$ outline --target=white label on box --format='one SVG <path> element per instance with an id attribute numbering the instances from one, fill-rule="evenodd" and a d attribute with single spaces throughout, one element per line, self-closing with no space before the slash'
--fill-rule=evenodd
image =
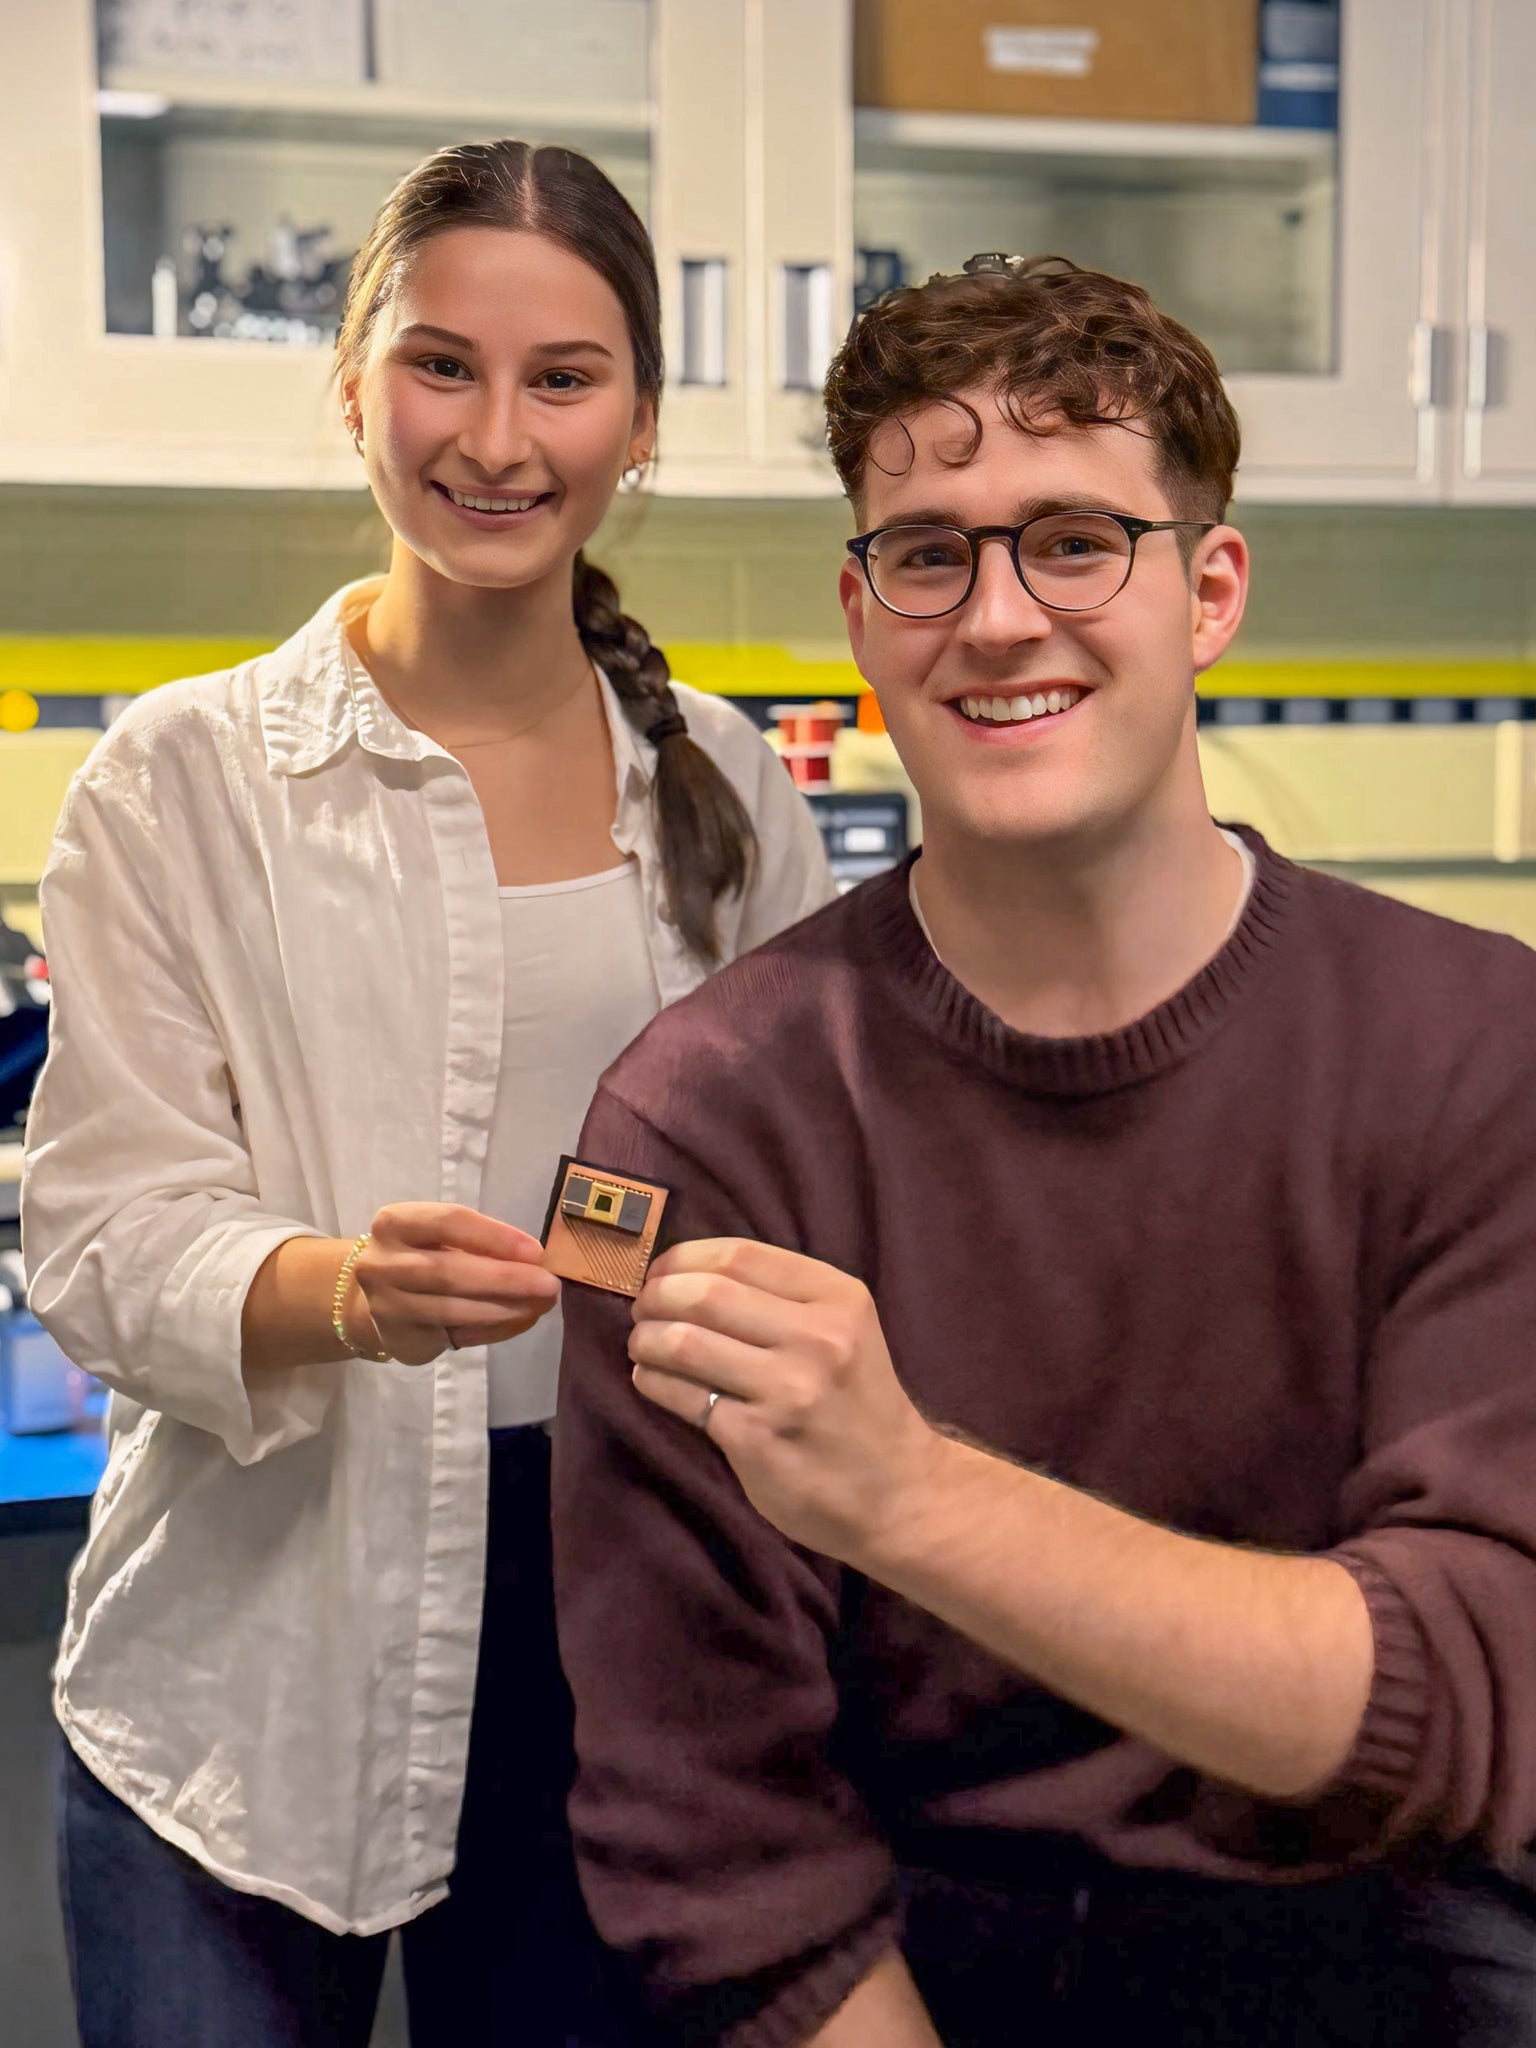
<path id="1" fill-rule="evenodd" d="M 1260 86 L 1269 90 L 1300 93 L 1336 92 L 1339 85 L 1339 65 L 1332 63 L 1265 63 L 1260 66 Z"/>
<path id="2" fill-rule="evenodd" d="M 1041 28 L 1014 26 L 993 26 L 983 31 L 987 65 L 991 71 L 1069 78 L 1088 78 L 1101 39 L 1098 30 L 1086 27 Z"/>
<path id="3" fill-rule="evenodd" d="M 1320 4 L 1320 0 L 1265 0 L 1262 15 L 1262 46 L 1265 57 L 1280 63 L 1337 63 L 1341 41 L 1339 11 L 1337 4 Z"/>

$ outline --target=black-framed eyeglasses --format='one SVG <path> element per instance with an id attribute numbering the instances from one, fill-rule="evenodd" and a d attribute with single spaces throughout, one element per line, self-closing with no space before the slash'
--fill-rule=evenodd
<path id="1" fill-rule="evenodd" d="M 1045 512 L 1015 526 L 992 525 L 964 528 L 933 524 L 892 524 L 848 540 L 848 551 L 859 561 L 873 595 L 883 607 L 905 618 L 937 618 L 963 607 L 975 587 L 982 544 L 990 540 L 1006 542 L 1020 584 L 1045 608 L 1067 613 L 1093 610 L 1111 601 L 1130 579 L 1138 542 L 1147 534 L 1165 531 L 1211 532 L 1216 523 L 1185 520 L 1147 521 L 1112 511 Z"/>

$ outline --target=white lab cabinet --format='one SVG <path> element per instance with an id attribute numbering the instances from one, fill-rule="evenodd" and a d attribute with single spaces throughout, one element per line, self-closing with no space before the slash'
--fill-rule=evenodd
<path id="1" fill-rule="evenodd" d="M 837 488 L 821 444 L 817 385 L 853 310 L 856 279 L 889 260 L 919 278 L 983 249 L 1061 253 L 1135 277 L 1212 343 L 1245 426 L 1242 499 L 1354 502 L 1536 499 L 1536 125 L 1536 7 L 1528 0 L 1344 0 L 1340 131 L 1019 118 L 854 107 L 851 0 L 449 0 L 306 0 L 317 12 L 313 46 L 234 73 L 171 63 L 149 33 L 119 43 L 136 61 L 98 63 L 98 7 L 250 23 L 261 0 L 51 0 L 0 8 L 0 481 L 358 489 L 362 478 L 338 420 L 327 347 L 255 314 L 227 339 L 186 333 L 187 230 L 200 226 L 233 274 L 280 273 L 323 226 L 338 257 L 353 249 L 392 180 L 443 141 L 511 133 L 589 150 L 649 220 L 658 252 L 669 355 L 656 489 L 691 496 L 831 495 Z"/>

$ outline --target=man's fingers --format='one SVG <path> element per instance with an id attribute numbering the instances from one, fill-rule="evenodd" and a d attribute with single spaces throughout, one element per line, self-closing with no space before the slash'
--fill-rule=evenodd
<path id="1" fill-rule="evenodd" d="M 719 1272 L 674 1272 L 656 1276 L 654 1269 L 634 1307 L 635 1322 L 690 1322 L 750 1345 L 769 1347 L 791 1341 L 806 1327 L 805 1305 L 748 1285 Z"/>
<path id="2" fill-rule="evenodd" d="M 709 1405 L 706 1393 L 694 1381 L 638 1364 L 631 1375 L 637 1391 L 648 1401 L 696 1427 L 702 1427 L 706 1419 Z"/>
<path id="3" fill-rule="evenodd" d="M 689 1383 L 696 1389 L 715 1390 L 742 1400 L 757 1398 L 769 1393 L 773 1378 L 773 1354 L 763 1349 L 719 1334 L 689 1322 L 646 1322 L 635 1325 L 627 1350 L 633 1363 Z"/>
<path id="4" fill-rule="evenodd" d="M 845 1277 L 821 1262 L 778 1247 L 750 1240 L 730 1238 L 694 1241 L 671 1248 L 650 1266 L 650 1277 L 661 1279 L 681 1274 L 717 1274 L 790 1302 L 808 1303 L 823 1297 L 829 1284 Z"/>

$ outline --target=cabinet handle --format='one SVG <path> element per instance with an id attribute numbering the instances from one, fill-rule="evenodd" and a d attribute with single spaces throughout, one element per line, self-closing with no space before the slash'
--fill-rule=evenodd
<path id="1" fill-rule="evenodd" d="M 1410 403 L 1419 411 L 1430 410 L 1440 403 L 1444 384 L 1445 330 L 1432 321 L 1420 320 L 1413 330 L 1410 369 Z"/>
<path id="2" fill-rule="evenodd" d="M 833 343 L 833 273 L 830 263 L 800 264 L 787 263 L 782 266 L 783 340 L 783 388 L 790 391 L 819 391 L 831 358 Z"/>
<path id="3" fill-rule="evenodd" d="M 1490 364 L 1492 336 L 1486 323 L 1475 323 L 1468 328 L 1466 392 L 1466 408 L 1468 412 L 1480 414 L 1488 409 L 1490 402 Z"/>
<path id="4" fill-rule="evenodd" d="M 726 384 L 726 304 L 727 262 L 721 258 L 684 259 L 681 264 L 682 294 L 681 382 L 686 385 L 721 387 Z"/>

